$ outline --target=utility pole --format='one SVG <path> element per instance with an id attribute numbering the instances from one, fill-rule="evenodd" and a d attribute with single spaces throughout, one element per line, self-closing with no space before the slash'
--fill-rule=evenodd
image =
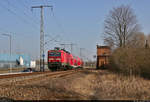
<path id="1" fill-rule="evenodd" d="M 70 43 L 72 44 L 70 44 L 71 48 L 71 53 L 73 53 L 73 46 L 77 44 Z"/>
<path id="2" fill-rule="evenodd" d="M 11 34 L 3 34 L 1 35 L 5 36 L 9 37 L 10 42 L 9 40 L 10 45 L 9 43 L 10 49 L 10 61 L 11 59 L 11 50 L 12 42 L 12 38 Z M 12 73 L 11 61 L 10 64 L 10 72 Z"/>
<path id="3" fill-rule="evenodd" d="M 43 71 L 44 73 L 44 63 L 45 65 L 44 60 L 45 55 L 44 52 L 44 16 L 43 18 L 44 14 L 44 8 L 46 7 L 50 7 L 52 10 L 53 6 L 46 5 L 42 5 L 40 6 L 34 6 L 30 7 L 33 9 L 34 8 L 40 8 L 41 10 L 41 18 L 40 31 L 40 71 Z"/>
<path id="4" fill-rule="evenodd" d="M 80 56 L 82 59 L 82 52 L 84 49 L 85 48 L 80 48 Z"/>

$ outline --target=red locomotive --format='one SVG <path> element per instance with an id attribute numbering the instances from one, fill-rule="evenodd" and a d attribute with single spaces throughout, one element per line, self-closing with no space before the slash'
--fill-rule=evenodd
<path id="1" fill-rule="evenodd" d="M 63 49 L 56 48 L 53 50 L 49 50 L 48 53 L 48 68 L 53 71 L 60 70 L 65 70 L 77 68 L 81 68 L 83 67 L 83 63 L 82 59 L 81 59 L 78 57 L 73 56 L 72 54 L 67 51 Z"/>

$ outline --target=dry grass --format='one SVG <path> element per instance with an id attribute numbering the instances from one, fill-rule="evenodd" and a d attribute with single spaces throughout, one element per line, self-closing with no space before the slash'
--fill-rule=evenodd
<path id="1" fill-rule="evenodd" d="M 150 80 L 146 80 L 142 78 L 138 77 L 126 77 L 122 75 L 117 75 L 112 73 L 100 75 L 101 72 L 100 71 L 98 76 L 97 74 L 96 76 L 98 80 L 97 81 L 97 85 L 95 86 L 97 91 L 96 94 L 98 95 L 99 93 L 99 97 L 102 99 L 133 99 L 131 100 L 140 99 L 145 100 L 150 99 Z"/>
<path id="2" fill-rule="evenodd" d="M 72 88 L 71 90 L 82 95 L 86 97 L 85 99 L 100 99 L 120 100 L 149 100 L 150 98 L 150 80 L 146 80 L 142 78 L 138 77 L 133 77 L 135 76 L 130 77 L 119 75 L 109 72 L 105 70 L 92 70 L 94 71 L 89 71 L 81 72 L 83 76 L 72 81 Z"/>

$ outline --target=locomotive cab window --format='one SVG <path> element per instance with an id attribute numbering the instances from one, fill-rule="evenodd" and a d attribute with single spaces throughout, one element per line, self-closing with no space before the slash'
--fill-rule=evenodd
<path id="1" fill-rule="evenodd" d="M 60 52 L 56 52 L 55 55 L 56 56 L 61 56 L 61 53 Z"/>
<path id="2" fill-rule="evenodd" d="M 54 52 L 50 52 L 49 55 L 50 56 L 54 56 L 56 54 Z"/>
<path id="3" fill-rule="evenodd" d="M 50 52 L 49 56 L 61 56 L 61 53 L 59 52 Z"/>

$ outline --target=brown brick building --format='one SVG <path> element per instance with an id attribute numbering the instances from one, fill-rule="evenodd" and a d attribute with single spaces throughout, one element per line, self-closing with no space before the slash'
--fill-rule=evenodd
<path id="1" fill-rule="evenodd" d="M 105 68 L 105 66 L 109 63 L 109 59 L 110 53 L 111 52 L 110 47 L 106 46 L 101 46 L 97 45 L 97 67 L 96 65 L 97 69 L 101 68 Z"/>

